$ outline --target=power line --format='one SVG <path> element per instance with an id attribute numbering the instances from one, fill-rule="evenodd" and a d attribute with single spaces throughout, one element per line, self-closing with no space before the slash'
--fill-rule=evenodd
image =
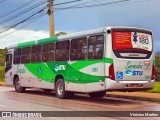
<path id="1" fill-rule="evenodd" d="M 108 3 L 94 4 L 94 5 L 86 5 L 86 6 L 80 6 L 80 7 L 72 7 L 72 9 L 75 9 L 75 8 L 89 8 L 89 7 L 98 7 L 99 6 L 109 5 L 110 4 L 122 3 L 122 2 L 130 1 L 130 0 L 120 0 L 121 1 L 107 2 Z M 62 9 L 66 9 L 66 8 L 62 8 Z M 59 9 L 61 9 L 60 7 Z M 67 9 L 68 9 L 68 8 Z"/>
<path id="2" fill-rule="evenodd" d="M 72 6 L 61 8 L 55 8 L 56 10 L 57 11 L 69 9 L 74 9 L 87 8 L 96 7 L 110 5 L 115 5 L 116 3 L 116 5 L 121 3 L 125 3 L 128 4 L 126 2 L 132 1 L 130 0 L 118 0 L 120 1 L 110 2 L 98 4 L 88 5 L 84 6 L 80 6 L 80 4 Z M 132 3 L 143 2 L 141 1 L 136 1 L 132 2 L 129 3 Z M 150 1 L 148 0 L 142 0 L 145 1 Z"/>
<path id="3" fill-rule="evenodd" d="M 124 3 L 119 3 L 115 5 L 121 5 L 126 4 L 124 5 L 128 4 L 139 3 L 149 1 L 151 0 L 139 0 L 137 1 Z"/>
<path id="4" fill-rule="evenodd" d="M 28 12 L 33 9 L 35 9 L 35 7 L 38 7 L 46 2 L 47 1 L 43 2 L 42 2 L 33 6 L 30 7 L 20 12 L 15 15 L 8 18 L 1 22 L 0 23 L 1 24 L 2 24 L 9 21 L 15 19 L 13 18 L 17 18 L 17 16 L 19 16 Z M 4 29 L 0 31 L 0 33 L 7 31 L 12 28 L 13 28 L 22 23 L 26 21 L 27 20 L 23 20 L 21 21 L 11 25 L 9 25 L 5 27 L 4 28 Z M 56 4 L 54 5 L 59 5 L 71 3 L 81 1 L 83 0 L 75 0 L 73 1 L 65 2 Z M 28 4 L 30 3 L 25 3 Z"/>
<path id="5" fill-rule="evenodd" d="M 7 18 L 0 22 L 0 25 L 7 22 L 12 20 L 16 18 L 16 20 L 18 16 L 19 17 L 23 15 L 28 12 L 29 12 L 37 7 L 38 7 L 44 4 L 45 3 L 47 2 L 45 1 L 41 2 L 40 2 L 22 11 L 14 15 Z M 64 2 L 56 4 L 55 3 L 55 7 L 56 5 L 60 5 L 67 4 L 75 2 L 81 1 L 83 0 L 73 0 L 75 1 Z M 23 6 L 31 4 L 29 2 L 16 9 L 14 10 L 18 10 L 22 8 Z M 4 15 L 3 14 L 3 16 L 4 16 Z M 8 15 L 7 14 L 7 16 L 8 16 Z M 5 17 L 6 17 L 6 16 L 5 15 Z"/>
<path id="6" fill-rule="evenodd" d="M 44 10 L 46 9 L 47 12 L 47 9 L 46 8 L 48 7 L 46 6 L 44 7 L 40 9 L 39 9 L 32 14 L 30 15 L 29 13 L 29 15 L 24 17 L 20 19 L 17 20 L 19 21 L 15 21 L 11 23 L 11 24 L 4 27 L 2 28 L 4 29 L 0 30 L 4 32 L 7 31 L 13 26 L 17 27 L 15 25 L 20 22 L 29 17 L 32 16 L 32 15 L 37 13 L 37 15 L 39 11 Z"/>
<path id="7" fill-rule="evenodd" d="M 46 12 L 42 14 L 40 14 L 40 15 L 36 17 L 31 21 L 19 28 L 9 33 L 4 35 L 5 36 L 0 37 L 1 38 L 7 37 L 9 35 L 21 29 L 30 24 L 34 22 L 42 17 L 47 14 Z"/>
<path id="8" fill-rule="evenodd" d="M 34 0 L 30 0 L 30 1 L 19 7 L 11 11 L 4 14 L 5 15 L 0 16 L 0 19 L 3 19 L 9 15 L 27 6 L 35 2 Z"/>
<path id="9" fill-rule="evenodd" d="M 15 27 L 22 23 L 26 22 L 26 18 L 25 20 L 23 20 L 13 25 L 11 25 L 8 27 L 9 26 L 5 27 L 5 29 L 1 31 L 0 32 L 0 33 L 10 30 L 10 29 Z M 83 0 L 77 0 L 73 1 L 66 2 L 55 4 L 55 7 L 57 5 L 61 5 L 75 2 L 81 1 Z M 33 17 L 32 14 L 31 17 Z M 90 2 L 85 2 L 88 3 Z M 93 0 L 95 1 L 97 0 Z M 84 3 L 83 2 L 83 4 L 84 4 Z M 82 4 L 81 3 L 81 5 L 82 5 Z M 29 18 L 30 18 L 30 17 L 29 16 Z M 28 18 L 27 17 L 27 19 L 28 19 Z"/>
<path id="10" fill-rule="evenodd" d="M 12 20 L 16 18 L 16 19 L 21 16 L 25 14 L 26 13 L 31 12 L 29 11 L 33 10 L 42 5 L 47 2 L 40 2 L 36 4 L 20 12 L 19 12 L 16 14 L 7 18 L 4 20 L 0 22 L 0 25 L 7 22 Z"/>
<path id="11" fill-rule="evenodd" d="M 27 21 L 32 20 L 32 19 L 35 15 L 40 13 L 44 11 L 46 8 L 47 7 L 43 8 L 39 10 L 33 14 L 29 16 L 26 18 L 25 18 L 18 22 L 12 25 L 8 26 L 7 26 L 2 30 L 0 32 L 1 33 L 5 32 L 11 29 L 12 28 L 14 28 L 19 25 Z M 45 10 L 45 12 L 46 12 L 46 11 Z"/>
<path id="12" fill-rule="evenodd" d="M 75 1 L 64 2 L 56 4 L 54 4 L 54 6 L 66 4 L 71 3 L 82 1 L 83 0 L 73 0 Z"/>
<path id="13" fill-rule="evenodd" d="M 60 9 L 64 10 L 62 9 L 68 9 L 79 6 L 88 4 L 94 2 L 99 1 L 97 0 L 94 0 L 86 2 L 79 4 L 73 5 L 68 7 L 62 8 L 54 8 L 56 9 L 62 10 Z M 59 10 L 55 10 L 57 11 Z"/>

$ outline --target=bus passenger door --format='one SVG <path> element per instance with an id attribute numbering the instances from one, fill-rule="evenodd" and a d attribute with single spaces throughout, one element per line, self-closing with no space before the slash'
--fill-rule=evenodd
<path id="1" fill-rule="evenodd" d="M 6 56 L 5 69 L 5 81 L 6 85 L 13 85 L 13 81 L 12 70 L 12 54 L 7 54 Z"/>

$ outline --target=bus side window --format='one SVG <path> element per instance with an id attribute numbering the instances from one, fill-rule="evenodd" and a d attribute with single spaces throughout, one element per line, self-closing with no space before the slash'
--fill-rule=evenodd
<path id="1" fill-rule="evenodd" d="M 6 57 L 5 70 L 5 72 L 9 71 L 12 67 L 12 54 L 7 54 Z"/>
<path id="2" fill-rule="evenodd" d="M 11 66 L 12 64 L 12 55 L 11 54 L 7 54 L 6 57 L 6 66 Z"/>
<path id="3" fill-rule="evenodd" d="M 32 50 L 31 61 L 32 63 L 37 62 L 41 62 L 42 60 L 42 45 L 34 45 L 36 46 L 32 46 Z"/>
<path id="4" fill-rule="evenodd" d="M 87 38 L 86 37 L 84 38 L 73 39 L 71 40 L 71 44 L 70 59 L 73 60 L 82 60 L 86 59 L 87 49 Z"/>
<path id="5" fill-rule="evenodd" d="M 98 36 L 93 36 L 89 37 L 88 44 L 88 59 L 102 59 L 103 58 L 103 54 L 104 50 L 103 51 L 104 47 L 104 36 L 102 35 L 96 35 Z"/>
<path id="6" fill-rule="evenodd" d="M 18 48 L 14 49 L 14 56 L 13 63 L 16 64 L 20 64 L 21 51 L 21 48 Z"/>
<path id="7" fill-rule="evenodd" d="M 54 54 L 55 50 L 54 47 L 54 43 L 47 43 L 49 44 L 44 44 L 43 47 L 43 62 L 47 62 L 54 61 Z"/>
<path id="8" fill-rule="evenodd" d="M 23 48 L 22 49 L 21 62 L 22 63 L 30 63 L 30 59 L 31 47 L 25 47 Z"/>
<path id="9" fill-rule="evenodd" d="M 56 43 L 56 61 L 68 61 L 69 59 L 69 52 L 70 44 L 68 43 L 70 43 L 68 39 L 67 41 L 63 41 L 59 42 Z"/>
<path id="10" fill-rule="evenodd" d="M 36 46 L 32 46 L 32 51 L 31 60 L 32 64 L 34 62 L 36 62 Z"/>

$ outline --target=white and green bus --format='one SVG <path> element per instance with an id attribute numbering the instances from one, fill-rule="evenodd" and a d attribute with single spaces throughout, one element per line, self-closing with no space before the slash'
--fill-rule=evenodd
<path id="1" fill-rule="evenodd" d="M 154 85 L 155 79 L 155 70 L 154 63 L 155 61 L 153 49 L 152 31 L 140 28 L 130 27 L 105 27 L 101 28 L 75 33 L 60 36 L 56 36 L 49 38 L 26 42 L 14 45 L 9 47 L 7 53 L 6 57 L 5 72 L 5 79 L 6 85 L 13 86 L 14 84 L 16 92 L 24 92 L 26 88 L 41 88 L 47 92 L 51 90 L 55 90 L 57 98 L 68 98 L 72 97 L 76 93 L 88 93 L 90 97 L 103 97 L 106 93 L 106 91 L 132 91 L 145 90 L 152 89 Z"/>

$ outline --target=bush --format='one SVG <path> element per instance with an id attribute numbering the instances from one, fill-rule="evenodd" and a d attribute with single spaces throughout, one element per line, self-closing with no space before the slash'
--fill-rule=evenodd
<path id="1" fill-rule="evenodd" d="M 156 81 L 160 81 L 160 56 L 158 55 L 155 56 L 155 62 L 156 60 L 155 64 L 156 72 Z"/>
<path id="2" fill-rule="evenodd" d="M 5 74 L 4 70 L 4 66 L 0 66 L 0 82 L 4 82 Z"/>
<path id="3" fill-rule="evenodd" d="M 154 93 L 160 93 L 160 82 L 155 82 L 154 88 L 151 90 L 147 90 L 147 92 Z"/>

